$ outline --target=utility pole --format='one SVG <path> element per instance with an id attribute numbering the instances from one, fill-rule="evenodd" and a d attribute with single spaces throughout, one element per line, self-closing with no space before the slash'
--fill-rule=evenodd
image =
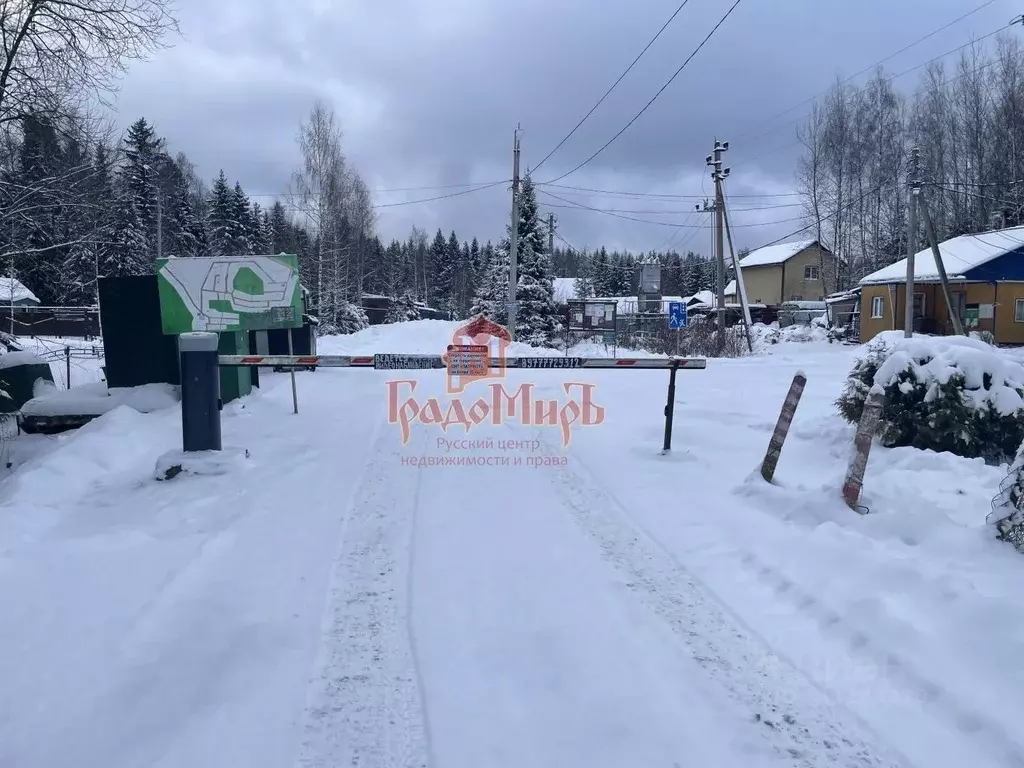
<path id="1" fill-rule="evenodd" d="M 513 341 L 516 337 L 516 324 L 517 306 L 516 302 L 519 212 L 519 184 L 520 148 L 519 133 L 522 126 L 518 126 L 514 134 L 512 195 L 512 203 L 510 245 L 509 297 L 508 316 L 508 330 Z"/>
<path id="2" fill-rule="evenodd" d="M 712 178 L 715 183 L 715 244 L 717 271 L 716 289 L 717 293 L 717 329 L 719 345 L 721 345 L 725 324 L 724 290 L 725 286 L 724 241 L 724 224 L 721 183 L 729 174 L 729 168 L 722 169 L 722 154 L 730 147 L 728 142 L 720 142 L 716 139 L 714 143 L 713 153 L 706 157 L 707 166 L 712 167 Z"/>
<path id="3" fill-rule="evenodd" d="M 909 187 L 908 194 L 907 267 L 905 297 L 905 338 L 911 338 L 913 334 L 915 259 L 918 229 L 917 214 L 917 208 L 921 186 L 919 162 L 919 147 L 912 147 L 908 183 Z"/>
<path id="4" fill-rule="evenodd" d="M 554 232 L 555 222 L 553 213 L 549 213 L 548 228 L 548 244 L 549 248 L 548 252 L 548 256 L 552 263 L 552 267 L 554 267 Z"/>

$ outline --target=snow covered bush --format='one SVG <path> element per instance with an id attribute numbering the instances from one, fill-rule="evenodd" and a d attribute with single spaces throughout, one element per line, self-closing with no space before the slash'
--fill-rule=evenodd
<path id="1" fill-rule="evenodd" d="M 362 307 L 347 301 L 340 301 L 333 317 L 326 320 L 322 317 L 317 333 L 322 336 L 354 333 L 369 327 L 368 317 Z"/>
<path id="2" fill-rule="evenodd" d="M 958 337 L 917 337 L 895 341 L 888 335 L 868 346 L 864 354 L 856 363 L 836 404 L 844 418 L 852 423 L 859 421 L 866 398 L 871 391 L 884 392 L 885 402 L 879 426 L 879 437 L 884 445 L 944 451 L 969 458 L 980 457 L 990 464 L 1002 463 L 1013 457 L 1024 438 L 1024 368 L 981 340 Z"/>

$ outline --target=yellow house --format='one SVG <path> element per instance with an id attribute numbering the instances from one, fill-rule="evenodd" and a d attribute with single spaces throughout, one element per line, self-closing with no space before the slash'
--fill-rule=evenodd
<path id="1" fill-rule="evenodd" d="M 1024 345 L 1024 226 L 960 236 L 940 243 L 939 249 L 950 286 L 952 307 L 966 329 L 991 332 L 997 344 Z M 862 343 L 870 340 L 881 331 L 905 329 L 907 259 L 904 259 L 866 276 L 861 280 L 860 339 Z M 954 331 L 931 248 L 915 253 L 914 274 L 914 331 L 927 334 L 951 335 Z"/>
<path id="2" fill-rule="evenodd" d="M 751 252 L 739 261 L 747 299 L 750 304 L 775 305 L 790 301 L 824 301 L 825 297 L 835 290 L 838 258 L 815 239 L 777 244 L 764 247 Z M 731 280 L 725 290 L 726 303 L 737 303 L 739 299 L 736 281 Z"/>

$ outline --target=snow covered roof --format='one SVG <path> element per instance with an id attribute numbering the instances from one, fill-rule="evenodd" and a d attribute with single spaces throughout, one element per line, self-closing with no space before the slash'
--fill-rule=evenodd
<path id="1" fill-rule="evenodd" d="M 737 291 L 737 285 L 735 279 L 729 281 L 724 290 L 724 295 L 735 295 Z"/>
<path id="2" fill-rule="evenodd" d="M 817 240 L 803 240 L 767 246 L 753 251 L 739 261 L 742 268 L 780 265 L 807 248 L 815 244 Z"/>
<path id="3" fill-rule="evenodd" d="M 951 279 L 964 279 L 965 273 L 1008 253 L 1024 248 L 1024 226 L 959 236 L 940 243 L 939 248 L 947 276 Z M 859 285 L 874 284 L 901 283 L 906 281 L 907 260 L 903 259 L 866 276 L 859 281 Z M 914 267 L 915 281 L 930 282 L 939 281 L 938 271 L 930 247 L 915 253 Z"/>
<path id="4" fill-rule="evenodd" d="M 696 302 L 696 303 L 705 304 L 712 306 L 715 304 L 716 298 L 714 292 L 707 290 L 699 291 L 692 296 L 688 297 L 684 297 L 684 302 L 688 304 Z"/>
<path id="5" fill-rule="evenodd" d="M 40 303 L 38 298 L 17 279 L 6 277 L 0 277 L 0 304 L 8 304 L 23 301 L 28 301 L 36 304 Z"/>

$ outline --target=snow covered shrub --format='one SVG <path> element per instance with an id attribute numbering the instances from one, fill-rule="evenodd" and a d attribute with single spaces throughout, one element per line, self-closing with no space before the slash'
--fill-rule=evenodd
<path id="1" fill-rule="evenodd" d="M 859 423 L 868 394 L 874 383 L 875 375 L 892 350 L 884 339 L 877 339 L 866 346 L 864 353 L 857 359 L 848 377 L 842 394 L 835 403 L 844 420 L 854 424 Z"/>
<path id="2" fill-rule="evenodd" d="M 884 392 L 885 402 L 879 426 L 879 437 L 884 445 L 944 451 L 971 458 L 981 457 L 988 463 L 996 464 L 1009 460 L 1024 439 L 1024 368 L 981 340 L 959 337 L 918 337 L 894 342 L 884 338 L 872 345 L 856 363 L 837 405 L 843 417 L 852 423 L 858 422 L 869 391 Z"/>
<path id="3" fill-rule="evenodd" d="M 995 524 L 997 539 L 1011 543 L 1019 552 L 1024 553 L 1024 443 L 1022 443 L 1009 469 L 1008 475 L 1000 486 L 1000 492 L 993 501 L 993 512 L 988 519 Z"/>
<path id="4" fill-rule="evenodd" d="M 347 301 L 341 301 L 332 317 L 325 318 L 321 317 L 318 329 L 318 335 L 324 336 L 355 333 L 368 327 L 369 323 L 368 317 L 362 307 Z"/>

